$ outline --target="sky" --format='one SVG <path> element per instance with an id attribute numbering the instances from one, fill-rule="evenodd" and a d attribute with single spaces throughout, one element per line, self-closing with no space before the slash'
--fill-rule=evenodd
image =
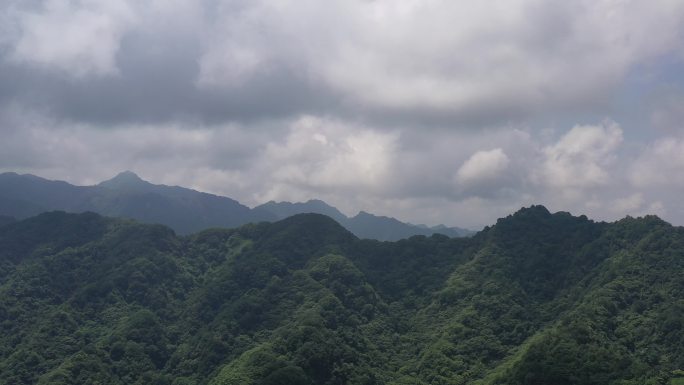
<path id="1" fill-rule="evenodd" d="M 442 0 L 3 0 L 0 5 L 0 171 L 28 173 L 81 185 L 94 184 L 130 169 L 150 182 L 184 186 L 231 197 L 251 207 L 267 201 L 322 199 L 350 215 L 362 210 L 411 222 L 479 228 L 530 204 L 544 204 L 550 209 L 611 221 L 630 215 L 656 214 L 676 225 L 684 225 L 684 24 L 683 0 L 579 0 L 575 1 L 501 0 L 466 1 Z"/>

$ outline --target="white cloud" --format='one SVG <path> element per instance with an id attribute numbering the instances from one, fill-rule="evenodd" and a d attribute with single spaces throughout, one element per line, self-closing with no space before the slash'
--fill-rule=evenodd
<path id="1" fill-rule="evenodd" d="M 663 202 L 659 200 L 648 201 L 643 192 L 637 192 L 625 197 L 614 199 L 608 206 L 609 210 L 612 211 L 613 215 L 619 217 L 627 215 L 635 216 L 656 215 L 667 218 L 668 213 Z"/>
<path id="2" fill-rule="evenodd" d="M 537 177 L 541 177 L 541 182 L 555 188 L 584 188 L 605 185 L 610 181 L 610 174 L 606 168 L 615 160 L 617 150 L 623 140 L 622 130 L 616 122 L 606 121 L 602 125 L 592 126 L 575 126 L 556 143 L 543 149 L 545 160 Z"/>
<path id="3" fill-rule="evenodd" d="M 505 172 L 510 162 L 509 158 L 501 148 L 497 148 L 489 151 L 478 151 L 469 158 L 461 165 L 456 174 L 456 179 L 459 184 L 467 185 L 480 183 L 484 181 L 490 181 L 499 177 Z"/>
<path id="4" fill-rule="evenodd" d="M 613 90 L 634 66 L 681 47 L 681 34 L 684 28 L 684 2 L 661 0 L 646 3 L 608 0 L 553 3 L 531 0 L 460 2 L 437 0 L 409 0 L 398 2 L 390 0 L 364 1 L 331 0 L 324 3 L 310 0 L 222 2 L 217 23 L 210 30 L 201 63 L 200 84 L 232 86 L 276 68 L 296 73 L 304 79 L 344 95 L 346 103 L 363 109 L 422 110 L 446 114 L 485 117 L 512 113 L 525 114 L 548 108 L 565 109 L 570 105 L 584 105 L 602 102 L 606 94 Z"/>
<path id="5" fill-rule="evenodd" d="M 617 213 L 633 213 L 639 211 L 643 207 L 644 203 L 644 198 L 642 193 L 635 193 L 626 197 L 620 198 L 614 200 L 611 206 L 611 210 Z"/>
<path id="6" fill-rule="evenodd" d="M 635 186 L 643 188 L 652 187 L 684 187 L 684 144 L 684 140 L 676 137 L 660 138 L 643 150 L 643 151 L 633 164 L 630 174 L 630 179 Z"/>
<path id="7" fill-rule="evenodd" d="M 17 11 L 19 36 L 13 47 L 11 58 L 17 62 L 47 68 L 54 68 L 77 77 L 89 75 L 109 75 L 117 73 L 116 57 L 123 35 L 134 18 L 134 13 L 126 1 L 68 0 L 46 0 L 38 12 L 32 11 Z"/>
<path id="8" fill-rule="evenodd" d="M 268 178 L 275 182 L 309 194 L 314 191 L 330 191 L 372 194 L 386 185 L 394 162 L 397 135 L 379 132 L 361 127 L 351 127 L 329 119 L 310 116 L 304 116 L 293 123 L 287 136 L 282 142 L 272 142 L 267 145 L 262 155 L 263 170 L 268 170 Z M 281 193 L 283 189 L 271 189 L 263 194 L 263 200 L 275 199 L 275 193 Z"/>

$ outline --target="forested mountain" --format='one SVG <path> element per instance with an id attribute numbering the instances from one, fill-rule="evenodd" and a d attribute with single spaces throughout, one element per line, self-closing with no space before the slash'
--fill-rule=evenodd
<path id="1" fill-rule="evenodd" d="M 275 223 L 252 224 L 234 229 L 213 229 L 180 238 L 167 227 L 93 215 L 51 212 L 0 227 L 0 383 L 15 384 L 470 384 L 681 384 L 684 360 L 684 231 L 652 216 L 603 224 L 565 213 L 552 214 L 540 206 L 532 206 L 500 220 L 473 237 L 418 236 L 396 242 L 360 240 L 328 217 L 314 214 L 297 215 Z"/>
<path id="2" fill-rule="evenodd" d="M 453 237 L 461 237 L 474 235 L 475 231 L 454 227 L 448 227 L 441 225 L 432 227 L 409 224 L 390 217 L 375 215 L 362 211 L 353 217 L 348 217 L 335 208 L 319 200 L 311 200 L 301 203 L 279 202 L 270 201 L 255 208 L 273 213 L 278 219 L 284 219 L 293 215 L 307 213 L 315 213 L 329 216 L 360 238 L 390 241 L 395 241 L 417 235 L 429 236 L 433 234 L 441 234 Z"/>
<path id="3" fill-rule="evenodd" d="M 363 212 L 352 218 L 347 217 L 336 209 L 319 200 L 312 200 L 304 203 L 272 202 L 251 209 L 230 198 L 201 192 L 177 186 L 156 185 L 143 180 L 129 170 L 95 186 L 77 186 L 61 181 L 52 181 L 35 176 L 12 173 L 0 173 L 0 215 L 23 219 L 48 211 L 58 210 L 76 213 L 90 211 L 108 216 L 131 218 L 147 223 L 167 225 L 180 234 L 188 234 L 214 227 L 236 227 L 250 223 L 279 220 L 299 213 L 317 213 L 330 216 L 359 237 L 382 240 L 396 240 L 416 235 L 428 235 L 439 233 L 451 236 L 468 236 L 474 233 L 469 230 L 441 226 L 430 228 L 411 225 L 392 218 L 376 216 Z"/>

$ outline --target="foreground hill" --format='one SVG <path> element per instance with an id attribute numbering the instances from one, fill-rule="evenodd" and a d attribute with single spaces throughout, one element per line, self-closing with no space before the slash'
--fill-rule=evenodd
<path id="1" fill-rule="evenodd" d="M 84 214 L 49 213 L 0 226 L 0 383 L 27 384 L 483 384 L 675 384 L 684 366 L 684 231 L 655 217 L 629 218 L 608 225 L 535 206 L 502 219 L 471 238 L 416 237 L 392 243 L 359 239 L 328 217 L 312 214 L 294 216 L 279 222 L 210 230 L 180 238 L 166 227 Z"/>
<path id="2" fill-rule="evenodd" d="M 304 213 L 316 213 L 330 216 L 359 237 L 382 240 L 396 240 L 416 235 L 429 235 L 439 233 L 451 236 L 472 236 L 472 231 L 441 226 L 431 228 L 412 225 L 392 218 L 377 216 L 363 212 L 350 219 L 334 208 L 321 201 L 313 200 L 304 203 L 272 202 L 251 209 L 230 198 L 201 192 L 177 186 L 156 185 L 143 180 L 129 170 L 95 186 L 77 186 L 61 181 L 52 181 L 35 176 L 12 173 L 0 173 L 0 225 L 7 221 L 3 216 L 23 219 L 43 212 L 57 210 L 72 212 L 92 211 L 106 216 L 131 218 L 146 223 L 167 225 L 180 234 L 188 234 L 215 227 L 236 227 L 250 223 L 280 220 L 293 215 Z"/>

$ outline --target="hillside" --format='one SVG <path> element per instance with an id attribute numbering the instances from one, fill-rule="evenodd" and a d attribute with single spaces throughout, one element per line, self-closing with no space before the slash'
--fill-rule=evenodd
<path id="1" fill-rule="evenodd" d="M 279 222 L 254 224 L 232 229 L 212 229 L 188 236 L 178 236 L 167 227 L 93 215 L 51 212 L 0 227 L 0 383 L 15 384 L 408 384 L 662 384 L 677 380 L 684 366 L 684 277 L 684 230 L 654 217 L 624 219 L 614 223 L 600 223 L 565 213 L 550 214 L 543 206 L 532 206 L 505 218 L 471 238 L 426 237 L 418 236 L 396 242 L 362 241 L 331 219 L 317 214 L 295 215 Z"/>

